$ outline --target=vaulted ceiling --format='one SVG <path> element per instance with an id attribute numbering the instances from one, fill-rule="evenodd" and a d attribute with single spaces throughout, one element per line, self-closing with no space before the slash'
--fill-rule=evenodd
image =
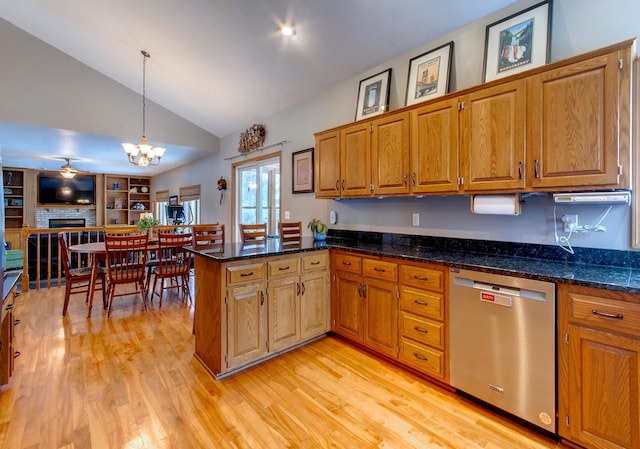
<path id="1" fill-rule="evenodd" d="M 140 49 L 152 53 L 147 65 L 147 98 L 216 136 L 222 137 L 289 107 L 341 81 L 359 74 L 397 55 L 422 45 L 513 2 L 513 0 L 452 0 L 446 1 L 398 0 L 137 0 L 21 0 L 0 3 L 0 17 L 110 78 L 138 93 L 142 93 L 141 79 L 142 65 Z M 2 124 L 0 142 L 5 160 L 20 150 L 20 142 L 34 134 L 28 129 L 12 135 L 13 125 Z M 122 152 L 117 139 L 95 136 L 97 148 L 101 151 L 113 151 L 114 159 L 121 162 Z M 295 25 L 296 35 L 287 39 L 278 32 L 284 22 Z M 80 132 L 67 137 L 88 140 L 95 138 Z M 43 144 L 35 152 L 55 151 Z M 47 139 L 47 130 L 41 130 L 38 139 Z M 198 159 L 197 148 L 194 152 L 189 158 Z"/>

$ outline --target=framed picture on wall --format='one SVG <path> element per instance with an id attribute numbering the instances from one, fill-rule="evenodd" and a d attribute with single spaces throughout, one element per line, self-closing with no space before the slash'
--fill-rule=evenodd
<path id="1" fill-rule="evenodd" d="M 390 83 L 392 68 L 386 70 L 361 81 L 360 81 L 358 94 L 356 114 L 355 120 L 376 116 L 388 111 Z"/>
<path id="2" fill-rule="evenodd" d="M 451 63 L 453 52 L 453 41 L 415 57 L 410 60 L 407 87 L 405 106 L 415 104 L 423 101 L 441 96 L 448 93 Z"/>
<path id="3" fill-rule="evenodd" d="M 292 153 L 292 193 L 307 193 L 314 192 L 314 151 L 313 147 L 308 149 L 299 151 Z"/>
<path id="4" fill-rule="evenodd" d="M 552 6 L 552 0 L 546 0 L 524 10 L 486 26 L 484 68 L 483 72 L 485 82 L 500 78 L 546 64 L 548 60 L 550 41 Z"/>
<path id="5" fill-rule="evenodd" d="M 172 206 L 177 206 L 178 204 L 178 196 L 170 196 L 169 199 L 169 205 Z"/>

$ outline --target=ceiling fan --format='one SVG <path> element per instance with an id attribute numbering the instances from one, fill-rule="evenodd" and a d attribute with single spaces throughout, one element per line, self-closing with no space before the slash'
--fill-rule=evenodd
<path id="1" fill-rule="evenodd" d="M 77 175 L 78 171 L 71 163 L 70 164 L 71 158 L 59 158 L 66 161 L 66 163 L 61 166 L 59 170 L 60 173 L 63 178 L 67 179 L 71 179 Z"/>

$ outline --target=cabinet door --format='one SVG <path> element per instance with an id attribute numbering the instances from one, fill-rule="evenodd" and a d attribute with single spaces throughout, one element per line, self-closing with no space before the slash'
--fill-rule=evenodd
<path id="1" fill-rule="evenodd" d="M 362 290 L 361 277 L 353 274 L 337 271 L 335 275 L 335 286 L 332 311 L 332 330 L 337 333 L 358 342 L 362 342 L 363 329 L 362 318 Z"/>
<path id="2" fill-rule="evenodd" d="M 363 340 L 365 344 L 380 353 L 393 357 L 397 357 L 398 351 L 398 288 L 395 282 L 382 281 L 366 278 L 364 292 L 365 316 Z"/>
<path id="3" fill-rule="evenodd" d="M 340 131 L 332 131 L 316 135 L 315 139 L 316 143 L 314 156 L 315 160 L 315 196 L 318 198 L 334 198 L 340 196 Z"/>
<path id="4" fill-rule="evenodd" d="M 409 194 L 409 112 L 404 112 L 386 116 L 373 122 L 372 141 L 371 145 L 372 153 L 372 178 L 374 187 L 373 194 L 378 195 Z"/>
<path id="5" fill-rule="evenodd" d="M 569 389 L 560 395 L 559 409 L 560 421 L 559 432 L 561 436 L 588 447 L 640 449 L 640 340 L 622 335 L 569 324 L 568 343 L 560 341 L 560 361 L 559 382 L 560 390 Z"/>
<path id="6" fill-rule="evenodd" d="M 565 187 L 618 186 L 619 145 L 618 120 L 625 121 L 624 114 L 619 116 L 619 70 L 617 52 L 541 73 L 531 77 L 529 81 L 529 120 L 528 124 L 529 170 L 532 187 Z"/>
<path id="7" fill-rule="evenodd" d="M 455 192 L 459 189 L 458 182 L 459 159 L 458 154 L 458 135 L 459 131 L 458 118 L 458 98 L 451 99 L 429 104 L 411 111 L 411 141 L 410 150 L 411 191 L 412 193 Z"/>
<path id="8" fill-rule="evenodd" d="M 301 339 L 305 339 L 325 333 L 329 330 L 329 295 L 328 276 L 326 271 L 319 271 L 301 276 L 300 317 L 300 327 Z"/>
<path id="9" fill-rule="evenodd" d="M 269 351 L 275 351 L 292 345 L 296 343 L 300 340 L 300 324 L 298 319 L 300 286 L 299 277 L 290 277 L 268 282 L 268 329 Z"/>
<path id="10" fill-rule="evenodd" d="M 258 358 L 266 352 L 267 347 L 264 283 L 257 283 L 251 285 L 238 287 L 227 290 L 228 305 L 227 310 L 227 327 L 228 331 L 227 340 L 228 351 L 227 360 L 227 367 L 231 368 L 245 364 Z"/>
<path id="11" fill-rule="evenodd" d="M 359 197 L 371 195 L 371 132 L 369 123 L 360 123 L 342 130 L 340 147 L 341 149 L 341 197 Z"/>
<path id="12" fill-rule="evenodd" d="M 473 92 L 463 98 L 460 133 L 463 183 L 465 190 L 474 191 L 524 190 L 525 184 L 524 172 L 525 142 L 525 80 L 518 80 Z"/>

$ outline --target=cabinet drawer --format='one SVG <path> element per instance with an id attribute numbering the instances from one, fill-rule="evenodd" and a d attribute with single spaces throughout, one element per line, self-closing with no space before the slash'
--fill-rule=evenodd
<path id="1" fill-rule="evenodd" d="M 587 324 L 610 329 L 621 332 L 625 332 L 633 335 L 640 336 L 640 304 L 626 302 L 617 300 L 579 294 L 573 293 L 569 293 L 569 299 L 571 302 L 571 321 L 575 321 Z"/>
<path id="2" fill-rule="evenodd" d="M 403 312 L 401 318 L 401 333 L 403 337 L 409 338 L 423 344 L 435 347 L 439 349 L 444 349 L 444 324 L 426 319 L 418 316 Z"/>
<path id="3" fill-rule="evenodd" d="M 408 311 L 421 316 L 428 317 L 440 320 L 444 320 L 443 295 L 441 294 L 435 293 L 410 287 L 402 286 L 401 289 L 401 309 L 404 311 Z"/>
<path id="4" fill-rule="evenodd" d="M 268 277 L 271 278 L 299 273 L 299 257 L 289 257 L 291 258 L 282 259 L 268 262 L 268 267 L 267 269 Z"/>
<path id="5" fill-rule="evenodd" d="M 347 254 L 337 254 L 335 257 L 336 264 L 335 269 L 354 273 L 361 274 L 361 266 L 362 260 L 360 257 Z"/>
<path id="6" fill-rule="evenodd" d="M 402 337 L 401 348 L 401 358 L 403 362 L 425 373 L 439 377 L 444 379 L 444 356 L 443 352 L 428 347 Z"/>
<path id="7" fill-rule="evenodd" d="M 397 269 L 398 265 L 395 263 L 372 259 L 364 258 L 363 261 L 363 275 L 374 278 L 393 281 L 397 281 Z"/>
<path id="8" fill-rule="evenodd" d="M 302 256 L 302 268 L 303 272 L 311 271 L 315 270 L 326 269 L 328 265 L 328 252 L 324 251 L 319 252 L 315 252 L 308 255 Z"/>
<path id="9" fill-rule="evenodd" d="M 440 291 L 443 291 L 444 277 L 444 273 L 441 271 L 420 267 L 408 265 L 402 265 L 400 268 L 400 281 L 404 284 L 422 288 Z"/>
<path id="10" fill-rule="evenodd" d="M 246 283 L 265 279 L 265 263 L 256 263 L 258 264 L 243 265 L 227 267 L 227 285 L 232 285 L 242 283 Z"/>

